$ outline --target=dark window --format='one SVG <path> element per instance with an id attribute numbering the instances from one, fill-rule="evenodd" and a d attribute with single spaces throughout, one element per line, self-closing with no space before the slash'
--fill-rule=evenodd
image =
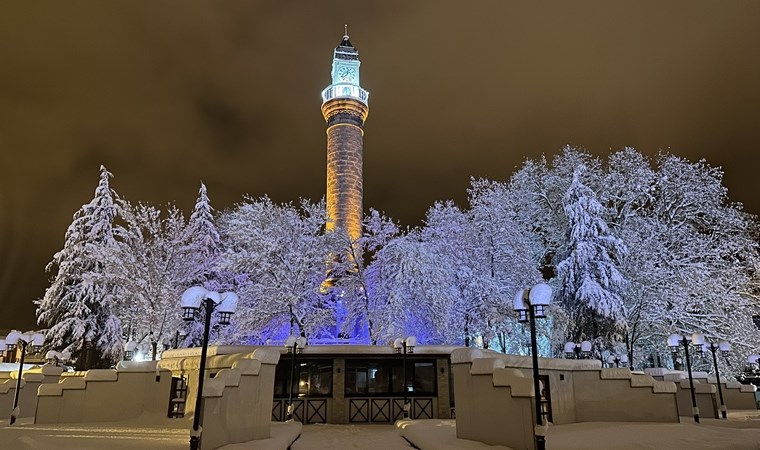
<path id="1" fill-rule="evenodd" d="M 345 394 L 349 396 L 354 395 L 387 395 L 402 396 L 405 389 L 408 394 L 429 395 L 435 395 L 437 391 L 437 382 L 435 370 L 435 362 L 431 360 L 407 360 L 407 378 L 405 384 L 403 380 L 403 362 L 394 358 L 393 360 L 346 360 L 345 381 Z"/>
<path id="2" fill-rule="evenodd" d="M 293 378 L 293 391 L 293 397 L 332 396 L 332 360 L 297 360 L 295 371 Z M 276 366 L 274 389 L 274 397 L 288 397 L 290 393 L 288 386 L 290 382 L 291 369 L 292 361 L 286 357 Z"/>

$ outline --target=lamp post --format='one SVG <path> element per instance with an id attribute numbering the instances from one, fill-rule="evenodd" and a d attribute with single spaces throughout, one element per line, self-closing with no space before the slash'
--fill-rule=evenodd
<path id="1" fill-rule="evenodd" d="M 410 417 L 410 406 L 408 398 L 407 373 L 407 354 L 411 354 L 414 353 L 414 348 L 417 344 L 417 339 L 413 335 L 405 338 L 397 338 L 393 343 L 393 347 L 395 352 L 402 355 L 402 372 L 403 380 L 402 384 L 403 394 L 403 416 L 405 419 Z"/>
<path id="2" fill-rule="evenodd" d="M 12 413 L 11 411 L 10 424 L 13 425 L 20 413 L 20 409 L 18 405 L 19 393 L 21 386 L 22 375 L 23 369 L 23 365 L 27 348 L 31 344 L 34 352 L 38 352 L 44 343 L 45 338 L 43 334 L 39 333 L 29 334 L 22 334 L 17 331 L 13 331 L 5 338 L 6 347 L 8 352 L 14 351 L 17 346 L 21 345 L 21 355 L 19 363 L 19 368 Z"/>
<path id="3" fill-rule="evenodd" d="M 673 334 L 669 336 L 667 341 L 673 355 L 678 354 L 680 345 L 683 345 L 685 356 L 690 386 L 691 396 L 693 409 L 692 409 L 695 422 L 700 424 L 699 413 L 699 409 L 696 402 L 696 397 L 694 387 L 689 350 L 689 340 L 684 336 L 677 334 Z"/>
<path id="4" fill-rule="evenodd" d="M 589 359 L 591 354 L 592 345 L 590 341 L 585 340 L 580 343 L 567 342 L 564 347 L 565 355 L 567 359 Z"/>
<path id="5" fill-rule="evenodd" d="M 712 354 L 718 389 L 721 406 L 720 407 L 721 414 L 723 419 L 727 419 L 727 409 L 725 405 L 722 390 L 716 353 L 717 349 L 721 351 L 722 356 L 727 357 L 732 348 L 728 342 L 724 341 L 719 342 L 717 345 L 711 341 L 707 341 L 705 337 L 702 333 L 696 333 L 692 335 L 692 343 L 697 347 L 697 353 L 701 356 L 705 354 L 705 349 L 709 349 Z"/>
<path id="6" fill-rule="evenodd" d="M 536 332 L 536 318 L 546 318 L 546 307 L 551 304 L 552 289 L 548 284 L 540 283 L 529 289 L 525 289 L 518 291 L 514 299 L 513 308 L 519 315 L 519 322 L 523 323 L 527 321 L 530 323 L 532 361 L 533 370 L 536 422 L 534 429 L 536 448 L 539 450 L 545 450 L 545 439 L 546 429 L 543 422 L 543 418 L 541 410 L 541 397 L 538 362 L 538 352 Z"/>
<path id="7" fill-rule="evenodd" d="M 285 343 L 287 353 L 291 354 L 291 366 L 288 398 L 288 402 L 286 420 L 288 421 L 292 420 L 293 413 L 294 411 L 293 400 L 294 375 L 296 367 L 296 362 L 297 354 L 301 354 L 307 343 L 307 339 L 302 336 L 297 337 L 290 334 Z"/>
<path id="8" fill-rule="evenodd" d="M 217 309 L 219 317 L 218 324 L 223 325 L 229 325 L 231 316 L 237 308 L 238 296 L 232 292 L 219 293 L 214 291 L 209 291 L 202 287 L 197 286 L 187 289 L 181 296 L 181 306 L 183 310 L 183 320 L 188 321 L 194 321 L 201 308 L 205 311 L 204 324 L 204 329 L 200 359 L 197 395 L 194 413 L 193 426 L 190 435 L 190 450 L 198 450 L 202 431 L 200 427 L 200 417 L 202 405 L 202 397 L 205 374 L 205 367 L 212 312 Z"/>
<path id="9" fill-rule="evenodd" d="M 158 342 L 153 332 L 151 331 L 149 337 L 150 335 L 151 351 L 151 360 L 154 361 L 157 359 L 157 346 Z"/>

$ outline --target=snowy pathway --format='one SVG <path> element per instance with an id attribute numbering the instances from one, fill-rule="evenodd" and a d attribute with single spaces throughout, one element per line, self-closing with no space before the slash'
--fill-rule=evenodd
<path id="1" fill-rule="evenodd" d="M 304 426 L 300 437 L 292 446 L 292 450 L 332 449 L 331 450 L 357 449 L 370 450 L 368 449 L 387 450 L 408 449 L 412 448 L 405 439 L 401 437 L 394 425 L 331 425 L 313 424 Z"/>
<path id="2" fill-rule="evenodd" d="M 23 419 L 11 427 L 6 424 L 0 427 L 0 450 L 126 450 L 143 449 L 166 450 L 186 450 L 189 442 L 189 433 L 187 427 L 179 428 L 155 426 L 140 424 L 105 423 L 101 424 L 65 424 L 35 425 L 30 423 L 32 419 Z"/>

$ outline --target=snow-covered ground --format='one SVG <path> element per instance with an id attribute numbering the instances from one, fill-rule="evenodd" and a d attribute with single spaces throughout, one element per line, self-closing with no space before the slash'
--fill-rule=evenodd
<path id="1" fill-rule="evenodd" d="M 691 418 L 681 417 L 682 423 L 645 423 L 593 422 L 551 426 L 547 438 L 547 448 L 554 450 L 588 450 L 592 449 L 621 450 L 665 449 L 672 450 L 743 450 L 760 449 L 760 411 L 745 412 L 739 411 L 730 413 L 730 420 L 702 419 L 701 424 L 694 424 Z M 476 448 L 506 449 L 506 447 L 489 447 L 477 442 L 456 439 L 455 420 L 428 420 L 426 421 L 399 421 L 397 425 L 402 435 L 417 447 L 423 450 L 454 450 Z"/>
<path id="2" fill-rule="evenodd" d="M 137 420 L 114 423 L 110 422 L 81 424 L 32 424 L 33 418 L 23 418 L 11 426 L 5 420 L 0 427 L 0 449 L 17 450 L 118 450 L 144 449 L 167 450 L 185 450 L 189 444 L 189 420 L 172 420 L 159 417 L 145 416 Z"/>
<path id="3" fill-rule="evenodd" d="M 626 449 L 711 450 L 760 450 L 760 412 L 729 411 L 729 420 L 705 419 L 698 425 L 684 417 L 681 424 L 641 423 L 583 423 L 552 426 L 547 437 L 547 447 L 553 450 Z M 402 421 L 394 425 L 309 425 L 301 427 L 300 423 L 273 423 L 271 439 L 225 446 L 222 450 L 285 450 L 293 439 L 300 435 L 292 446 L 292 450 L 319 449 L 344 449 L 391 450 L 412 448 L 407 440 L 421 450 L 460 450 L 484 448 L 502 449 L 506 447 L 491 447 L 478 442 L 456 439 L 455 420 L 422 420 L 418 421 Z M 172 450 L 187 449 L 189 441 L 189 420 L 174 420 L 146 416 L 134 421 L 115 423 L 45 425 L 33 425 L 30 419 L 22 419 L 11 427 L 6 422 L 0 426 L 0 449 L 25 450 L 125 450 L 129 449 Z"/>

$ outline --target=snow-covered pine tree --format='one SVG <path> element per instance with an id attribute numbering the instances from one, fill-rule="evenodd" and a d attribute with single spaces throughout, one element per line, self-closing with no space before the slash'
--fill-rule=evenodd
<path id="1" fill-rule="evenodd" d="M 618 267 L 627 251 L 624 243 L 611 233 L 602 215 L 603 211 L 595 193 L 583 183 L 582 176 L 587 167 L 580 164 L 573 173 L 572 182 L 563 199 L 563 205 L 569 226 L 569 251 L 565 259 L 557 265 L 561 288 L 555 297 L 570 316 L 566 333 L 568 339 L 578 342 L 583 339 L 602 339 L 610 343 L 614 341 L 614 336 L 619 328 L 625 326 L 621 293 L 626 283 Z"/>
<path id="2" fill-rule="evenodd" d="M 57 270 L 43 298 L 37 301 L 38 324 L 48 327 L 47 342 L 51 348 L 66 349 L 78 356 L 78 366 L 82 368 L 110 366 L 112 360 L 118 358 L 122 351 L 122 333 L 120 319 L 113 314 L 115 305 L 114 286 L 109 280 L 104 263 L 99 257 L 105 247 L 115 246 L 114 231 L 114 220 L 118 214 L 117 195 L 109 186 L 110 173 L 101 165 L 99 182 L 92 201 L 84 205 L 74 214 L 73 221 L 67 230 L 63 249 L 56 253 L 47 267 L 47 271 Z"/>
<path id="3" fill-rule="evenodd" d="M 185 288 L 193 286 L 203 286 L 209 290 L 221 292 L 232 289 L 229 283 L 231 277 L 222 276 L 219 267 L 223 247 L 219 233 L 215 224 L 214 213 L 205 184 L 201 182 L 199 194 L 188 222 L 185 234 L 185 243 L 188 247 L 187 257 L 190 262 L 190 270 Z M 199 345 L 202 339 L 203 325 L 200 321 L 185 323 L 186 337 L 183 345 Z"/>
<path id="4" fill-rule="evenodd" d="M 190 278 L 191 283 L 197 285 L 203 285 L 212 290 L 220 290 L 219 281 L 216 276 L 218 269 L 218 259 L 223 250 L 221 239 L 214 220 L 213 211 L 207 192 L 205 184 L 201 183 L 199 194 L 192 213 L 189 219 L 186 231 L 187 239 L 191 247 L 189 253 L 194 261 L 194 268 Z"/>

